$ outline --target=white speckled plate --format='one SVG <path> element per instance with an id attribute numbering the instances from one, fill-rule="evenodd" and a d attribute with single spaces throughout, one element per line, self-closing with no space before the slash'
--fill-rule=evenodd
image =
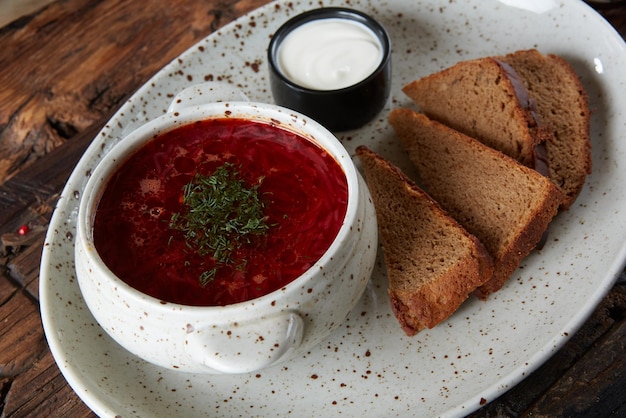
<path id="1" fill-rule="evenodd" d="M 392 35 L 394 72 L 391 99 L 379 118 L 358 131 L 339 135 L 350 152 L 359 144 L 367 144 L 410 172 L 410 167 L 384 119 L 391 107 L 409 104 L 399 89 L 406 83 L 461 60 L 534 47 L 545 53 L 558 53 L 572 62 L 589 92 L 592 110 L 593 174 L 572 209 L 558 215 L 551 227 L 551 238 L 543 250 L 532 253 L 502 290 L 485 302 L 469 299 L 453 317 L 434 329 L 405 338 L 390 310 L 382 261 L 374 273 L 369 290 L 341 328 L 307 356 L 253 375 L 211 376 L 184 374 L 161 369 L 135 358 L 108 338 L 96 323 L 83 302 L 74 274 L 73 241 L 78 200 L 88 173 L 107 150 L 125 131 L 166 111 L 171 97 L 187 85 L 209 79 L 223 80 L 241 88 L 252 100 L 270 101 L 265 52 L 269 38 L 282 22 L 299 12 L 317 6 L 318 2 L 289 0 L 265 6 L 207 37 L 157 74 L 124 105 L 93 142 L 71 176 L 54 213 L 43 252 L 40 297 L 44 328 L 54 357 L 70 385 L 97 414 L 104 416 L 142 417 L 269 416 L 404 416 L 465 415 L 509 389 L 554 353 L 573 334 L 611 286 L 624 265 L 626 254 L 626 160 L 625 43 L 601 17 L 581 2 L 568 0 L 534 2 L 519 0 L 424 1 L 404 0 L 371 1 L 351 0 L 348 5 L 376 16 Z M 343 1 L 323 1 L 324 5 L 345 5 Z"/>

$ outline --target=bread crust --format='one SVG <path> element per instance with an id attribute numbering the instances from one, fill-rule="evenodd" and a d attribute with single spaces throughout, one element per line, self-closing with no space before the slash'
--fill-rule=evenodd
<path id="1" fill-rule="evenodd" d="M 537 146 L 552 138 L 552 132 L 539 125 L 534 109 L 534 102 L 513 68 L 495 57 L 485 57 L 460 62 L 450 67 L 414 81 L 403 87 L 402 91 L 419 107 L 420 111 L 435 120 L 476 139 L 493 148 L 498 150 L 519 161 L 528 167 L 535 168 L 537 156 Z"/>
<path id="2" fill-rule="evenodd" d="M 546 142 L 546 148 L 549 171 L 548 175 L 556 186 L 564 193 L 564 200 L 561 205 L 562 210 L 568 209 L 574 202 L 584 186 L 587 175 L 591 174 L 592 168 L 590 130 L 590 114 L 588 96 L 582 83 L 572 67 L 565 59 L 553 54 L 544 55 L 535 49 L 517 51 L 498 58 L 512 66 L 523 81 L 526 88 L 535 101 L 538 118 L 545 127 L 551 131 L 552 139 Z"/>
<path id="3" fill-rule="evenodd" d="M 484 300 L 504 285 L 527 255 L 542 241 L 550 223 L 560 209 L 568 209 L 578 196 L 591 170 L 590 114 L 588 98 L 583 85 L 570 64 L 561 57 L 529 49 L 502 56 L 468 60 L 408 84 L 403 89 L 423 113 L 398 107 L 389 114 L 389 121 L 419 172 L 421 183 L 416 184 L 390 162 L 366 147 L 358 146 L 356 153 L 360 160 L 375 204 L 383 253 L 389 279 L 389 294 L 392 310 L 404 332 L 410 336 L 426 328 L 432 328 L 452 315 L 471 293 Z M 437 230 L 445 240 L 432 232 Z"/>
<path id="4" fill-rule="evenodd" d="M 417 169 L 427 192 L 469 232 L 478 238 L 485 246 L 494 259 L 494 272 L 491 279 L 476 291 L 477 296 L 484 299 L 490 294 L 500 289 L 526 256 L 535 248 L 556 212 L 563 197 L 561 191 L 542 175 L 476 140 L 410 109 L 398 108 L 389 113 L 389 121 Z"/>
<path id="5" fill-rule="evenodd" d="M 445 212 L 440 205 L 395 166 L 365 146 L 359 146 L 356 151 L 375 205 L 380 237 L 389 280 L 389 294 L 392 310 L 406 335 L 411 336 L 425 328 L 432 328 L 452 315 L 477 287 L 489 280 L 493 271 L 493 261 L 482 243 Z"/>

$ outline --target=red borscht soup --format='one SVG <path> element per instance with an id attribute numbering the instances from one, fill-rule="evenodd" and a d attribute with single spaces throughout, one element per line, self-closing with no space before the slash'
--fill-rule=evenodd
<path id="1" fill-rule="evenodd" d="M 265 295 L 286 285 L 306 271 L 326 252 L 342 225 L 347 208 L 348 193 L 346 176 L 334 158 L 319 146 L 303 137 L 270 124 L 237 119 L 212 119 L 192 123 L 158 135 L 129 158 L 109 180 L 97 208 L 94 223 L 94 241 L 100 256 L 111 271 L 134 288 L 164 301 L 197 306 L 221 306 L 245 301 Z"/>

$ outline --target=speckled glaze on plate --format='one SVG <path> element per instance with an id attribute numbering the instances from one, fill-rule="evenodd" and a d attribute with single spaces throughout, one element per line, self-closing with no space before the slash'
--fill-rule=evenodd
<path id="1" fill-rule="evenodd" d="M 582 2 L 569 0 L 536 2 L 518 0 L 426 1 L 400 0 L 378 1 L 323 1 L 325 6 L 348 6 L 371 14 L 387 27 L 393 41 L 393 94 L 382 113 L 365 127 L 338 136 L 351 153 L 358 144 L 367 144 L 411 174 L 412 170 L 384 118 L 392 107 L 411 105 L 399 89 L 409 81 L 466 59 L 535 47 L 545 53 L 560 54 L 572 63 L 590 94 L 594 172 L 573 207 L 555 218 L 546 248 L 529 256 L 503 289 L 484 302 L 471 298 L 445 323 L 411 338 L 404 336 L 390 310 L 382 257 L 364 297 L 341 327 L 308 355 L 252 375 L 204 376 L 167 371 L 139 360 L 114 343 L 98 326 L 82 300 L 74 272 L 73 241 L 78 200 L 89 171 L 118 138 L 136 126 L 165 112 L 172 96 L 188 85 L 210 79 L 233 83 L 255 101 L 271 101 L 265 53 L 269 37 L 284 21 L 300 12 L 318 6 L 318 2 L 291 1 L 268 4 L 209 36 L 172 62 L 136 92 L 94 140 L 70 178 L 55 210 L 44 247 L 40 279 L 40 298 L 44 328 L 55 359 L 68 382 L 89 407 L 102 416 L 144 417 L 267 416 L 463 416 L 515 385 L 550 356 L 578 329 L 623 269 L 626 252 L 626 132 L 622 123 L 626 118 L 625 88 L 626 48 L 622 39 L 602 18 Z M 526 7 L 537 2 L 542 10 L 530 10 Z"/>

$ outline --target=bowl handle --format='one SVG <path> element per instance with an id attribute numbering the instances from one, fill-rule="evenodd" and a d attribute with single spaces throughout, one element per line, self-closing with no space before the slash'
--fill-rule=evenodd
<path id="1" fill-rule="evenodd" d="M 190 86 L 184 89 L 177 94 L 169 105 L 167 112 L 172 113 L 190 107 L 203 105 L 214 102 L 239 101 L 249 101 L 246 95 L 241 91 L 226 83 L 218 82 L 205 82 Z"/>
<path id="2" fill-rule="evenodd" d="M 224 373 L 243 373 L 256 371 L 274 364 L 284 358 L 299 346 L 303 335 L 304 323 L 300 315 L 294 312 L 285 312 L 278 315 L 256 319 L 245 322 L 209 326 L 199 329 L 194 329 L 189 325 L 185 345 L 186 352 L 194 362 L 205 366 L 215 372 Z"/>

